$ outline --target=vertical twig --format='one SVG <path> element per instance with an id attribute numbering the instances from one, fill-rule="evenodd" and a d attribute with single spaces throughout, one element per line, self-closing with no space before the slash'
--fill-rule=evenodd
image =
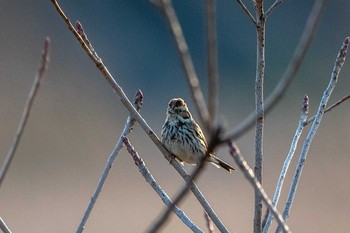
<path id="1" fill-rule="evenodd" d="M 55 8 L 58 13 L 62 18 L 66 24 L 68 28 L 73 34 L 80 44 L 81 46 L 88 56 L 91 59 L 102 74 L 104 78 L 110 85 L 114 92 L 119 96 L 121 101 L 125 107 L 139 124 L 141 127 L 161 152 L 164 156 L 183 178 L 187 181 L 188 174 L 185 170 L 180 163 L 173 159 L 169 152 L 166 149 L 157 136 L 148 124 L 134 107 L 124 92 L 122 88 L 115 80 L 106 67 L 103 63 L 101 59 L 96 58 L 92 52 L 81 37 L 72 24 L 59 5 L 56 0 L 51 0 Z M 192 184 L 191 190 L 204 209 L 209 215 L 215 224 L 221 232 L 228 232 L 227 228 L 226 228 L 208 202 L 195 183 Z"/>
<path id="2" fill-rule="evenodd" d="M 263 5 L 263 0 L 258 0 L 255 5 L 256 15 L 257 53 L 257 65 L 256 69 L 255 90 L 255 103 L 256 115 L 261 114 L 256 120 L 255 137 L 255 165 L 254 169 L 255 175 L 258 181 L 262 184 L 263 176 L 263 140 L 264 118 L 264 85 L 265 63 L 265 19 Z M 259 192 L 255 189 L 254 214 L 254 233 L 261 233 L 262 206 L 262 198 Z"/>
<path id="3" fill-rule="evenodd" d="M 11 233 L 10 229 L 8 227 L 1 217 L 0 218 L 0 228 L 3 232 L 4 233 Z"/>
<path id="4" fill-rule="evenodd" d="M 208 69 L 208 105 L 210 120 L 211 120 L 210 129 L 214 126 L 214 121 L 215 123 L 217 115 L 218 99 L 218 59 L 217 55 L 216 20 L 216 0 L 206 0 L 206 8 L 207 30 L 207 35 L 208 59 L 207 63 Z"/>
<path id="5" fill-rule="evenodd" d="M 126 123 L 122 132 L 115 147 L 111 153 L 108 159 L 98 184 L 96 188 L 92 197 L 91 198 L 86 210 L 76 231 L 76 233 L 80 233 L 83 232 L 86 223 L 98 198 L 100 193 L 107 178 L 110 170 L 112 166 L 115 159 L 123 145 L 122 137 L 128 135 L 128 134 L 131 130 L 135 122 L 135 121 L 131 115 L 129 115 L 127 119 Z M 134 103 L 137 110 L 139 111 L 142 105 L 143 101 L 143 95 L 142 93 L 139 89 L 136 93 Z"/>
<path id="6" fill-rule="evenodd" d="M 303 105 L 300 118 L 295 134 L 292 141 L 290 149 L 282 168 L 276 188 L 276 190 L 272 202 L 275 207 L 277 207 L 278 202 L 285 178 L 291 161 L 296 150 L 298 141 L 305 126 L 305 122 L 308 116 L 309 104 L 309 99 L 307 95 L 304 95 Z M 272 213 L 270 212 L 266 221 L 264 221 L 265 223 L 263 227 L 263 233 L 267 233 L 271 224 L 273 217 Z"/>
<path id="7" fill-rule="evenodd" d="M 264 108 L 264 112 L 259 112 L 258 115 L 255 111 L 249 114 L 240 124 L 233 128 L 227 131 L 225 135 L 225 141 L 228 142 L 232 139 L 232 141 L 240 137 L 248 130 L 253 126 L 257 118 L 264 113 L 266 114 L 282 99 L 281 97 L 285 94 L 287 89 L 296 76 L 297 72 L 299 69 L 308 49 L 310 46 L 318 24 L 320 22 L 321 14 L 325 6 L 326 0 L 316 0 L 310 13 L 299 41 L 298 45 L 295 50 L 293 57 L 289 63 L 289 64 L 281 79 L 272 92 L 266 99 Z"/>
<path id="8" fill-rule="evenodd" d="M 144 162 L 135 149 L 131 144 L 127 137 L 123 136 L 121 136 L 121 138 L 131 156 L 133 157 L 135 164 L 139 169 L 140 172 L 148 183 L 149 183 L 159 196 L 166 205 L 168 206 L 172 205 L 172 202 L 169 197 L 164 191 L 158 184 L 146 166 Z M 180 219 L 184 224 L 190 228 L 193 232 L 198 233 L 203 233 L 203 231 L 196 226 L 187 216 L 181 209 L 176 206 L 171 210 L 180 218 Z"/>
<path id="9" fill-rule="evenodd" d="M 47 69 L 49 60 L 49 53 L 50 41 L 49 37 L 46 37 L 42 51 L 40 64 L 38 70 L 34 79 L 32 85 L 30 92 L 26 100 L 25 106 L 21 116 L 20 121 L 13 140 L 9 150 L 7 154 L 0 170 L 0 187 L 4 179 L 17 149 L 22 136 L 30 114 L 35 98 L 37 95 L 40 85 L 40 83 Z"/>
<path id="10" fill-rule="evenodd" d="M 159 0 L 157 1 L 150 1 L 154 4 L 159 7 L 163 12 L 165 16 L 171 30 L 173 37 L 175 40 L 176 44 L 187 79 L 189 85 L 191 90 L 191 95 L 194 100 L 196 108 L 199 114 L 200 119 L 207 132 L 210 127 L 210 117 L 207 106 L 204 100 L 203 94 L 201 90 L 200 85 L 192 60 L 186 41 L 183 34 L 182 29 L 177 17 L 176 13 L 170 0 Z"/>
<path id="11" fill-rule="evenodd" d="M 257 192 L 259 192 L 261 196 L 263 201 L 269 210 L 274 216 L 284 232 L 290 232 L 289 228 L 285 222 L 281 215 L 273 204 L 264 190 L 261 184 L 257 179 L 254 173 L 245 160 L 243 156 L 242 156 L 238 147 L 235 143 L 231 141 L 231 142 L 228 143 L 229 148 L 229 152 L 234 159 L 238 166 L 245 176 L 246 178 L 254 188 Z"/>
<path id="12" fill-rule="evenodd" d="M 317 113 L 316 117 L 313 123 L 305 140 L 302 148 L 297 166 L 295 172 L 291 185 L 285 206 L 283 213 L 283 217 L 286 221 L 289 216 L 290 211 L 295 195 L 300 178 L 308 153 L 310 146 L 319 126 L 321 121 L 324 114 L 325 109 L 331 94 L 334 89 L 338 79 L 339 74 L 345 61 L 348 49 L 350 37 L 346 37 L 344 42 L 337 56 L 331 76 L 330 81 L 322 97 Z M 276 228 L 276 233 L 281 231 L 280 227 Z"/>

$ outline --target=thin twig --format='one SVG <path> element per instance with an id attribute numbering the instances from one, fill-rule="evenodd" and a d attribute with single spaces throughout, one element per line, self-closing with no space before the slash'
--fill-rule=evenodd
<path id="1" fill-rule="evenodd" d="M 206 0 L 206 8 L 207 30 L 207 37 L 208 59 L 207 63 L 208 69 L 208 107 L 211 121 L 210 128 L 211 129 L 216 121 L 218 104 L 218 66 L 217 47 L 217 43 L 216 34 L 217 36 L 216 27 L 216 0 Z"/>
<path id="2" fill-rule="evenodd" d="M 266 19 L 264 15 L 263 8 L 263 1 L 257 1 L 255 5 L 256 17 L 257 20 L 256 25 L 256 34 L 257 38 L 256 42 L 257 46 L 256 69 L 255 88 L 255 105 L 256 115 L 261 114 L 256 120 L 255 131 L 255 160 L 254 173 L 258 181 L 262 184 L 263 178 L 263 147 L 264 115 L 264 88 L 265 66 L 265 31 Z M 254 233 L 261 233 L 262 223 L 262 198 L 260 192 L 257 190 L 255 190 L 254 201 L 254 217 L 253 221 L 254 227 Z"/>
<path id="3" fill-rule="evenodd" d="M 82 25 L 79 21 L 76 21 L 76 25 L 77 31 L 93 55 L 94 55 L 97 60 L 100 60 L 100 58 L 94 49 L 87 36 Z"/>
<path id="4" fill-rule="evenodd" d="M 56 0 L 51 0 L 58 13 L 62 18 L 67 25 L 69 29 L 73 34 L 79 42 L 83 49 L 89 57 L 95 64 L 102 74 L 105 79 L 110 85 L 115 93 L 119 96 L 123 104 L 137 122 L 158 148 L 164 156 L 183 178 L 187 181 L 188 174 L 179 162 L 173 159 L 171 155 L 166 149 L 157 136 L 147 123 L 133 106 L 132 104 L 122 89 L 109 72 L 107 68 L 103 63 L 101 59 L 97 59 L 90 50 L 89 48 L 74 27 L 61 8 L 58 4 Z M 209 215 L 215 224 L 221 232 L 229 232 L 225 226 L 218 217 L 214 210 L 211 207 L 208 202 L 203 195 L 196 184 L 194 183 L 191 190 L 194 194 L 204 209 Z"/>
<path id="5" fill-rule="evenodd" d="M 257 25 L 257 23 L 254 17 L 249 10 L 241 0 L 237 0 L 238 3 L 242 9 L 247 15 L 253 23 L 255 25 Z"/>
<path id="6" fill-rule="evenodd" d="M 284 232 L 290 232 L 289 228 L 278 211 L 274 206 L 258 180 L 257 179 L 253 171 L 245 160 L 243 156 L 242 156 L 238 147 L 234 142 L 230 142 L 229 144 L 228 142 L 229 150 L 229 151 L 231 155 L 234 159 L 238 166 L 241 170 L 247 179 L 254 188 L 255 190 L 259 191 L 263 201 L 267 207 L 272 213 L 276 219 L 278 223 L 282 228 Z"/>
<path id="7" fill-rule="evenodd" d="M 283 165 L 276 188 L 274 196 L 272 202 L 275 207 L 277 207 L 277 206 L 283 185 L 289 166 L 294 154 L 297 147 L 298 142 L 302 132 L 305 126 L 304 124 L 308 116 L 309 106 L 309 99 L 307 95 L 305 95 L 303 101 L 303 105 L 302 109 L 301 114 L 297 128 L 291 144 L 290 149 Z M 271 224 L 273 217 L 272 213 L 270 211 L 267 218 L 263 227 L 263 233 L 267 233 Z"/>
<path id="8" fill-rule="evenodd" d="M 140 172 L 148 183 L 149 183 L 159 196 L 166 205 L 168 206 L 172 205 L 172 202 L 169 197 L 166 193 L 156 181 L 146 166 L 144 162 L 135 149 L 131 144 L 127 137 L 123 136 L 121 136 L 122 140 L 131 156 L 133 157 L 135 164 L 139 169 Z M 203 231 L 194 224 L 181 209 L 176 206 L 171 210 L 180 218 L 180 220 L 194 232 L 198 233 L 202 233 Z"/>
<path id="9" fill-rule="evenodd" d="M 41 58 L 39 67 L 34 79 L 32 85 L 30 92 L 28 96 L 21 116 L 20 121 L 11 145 L 0 170 L 0 187 L 5 177 L 19 144 L 29 117 L 34 101 L 39 89 L 41 80 L 42 80 L 47 69 L 49 61 L 49 53 L 50 41 L 49 37 L 46 37 L 43 48 L 41 54 Z"/>
<path id="10" fill-rule="evenodd" d="M 280 5 L 283 1 L 284 0 L 276 0 L 268 9 L 265 13 L 265 17 L 267 18 L 273 10 L 275 10 L 279 4 Z"/>
<path id="11" fill-rule="evenodd" d="M 162 215 L 158 219 L 149 232 L 150 233 L 154 233 L 158 232 L 168 219 L 172 210 L 186 195 L 190 189 L 196 179 L 203 171 L 207 162 L 206 162 L 209 155 L 209 152 L 214 150 L 215 146 L 218 144 L 219 134 L 221 133 L 221 129 L 222 128 L 218 127 L 215 130 L 213 127 L 213 134 L 210 141 L 208 145 L 207 151 L 206 153 L 197 165 L 195 170 L 193 172 L 187 179 L 186 185 L 180 190 L 174 199 L 172 205 L 168 206 L 167 208 Z M 229 231 L 225 231 L 223 232 L 227 232 Z"/>
<path id="12" fill-rule="evenodd" d="M 95 190 L 93 195 L 90 200 L 86 210 L 80 223 L 76 231 L 76 233 L 81 233 L 84 229 L 87 221 L 97 200 L 105 182 L 108 176 L 109 172 L 112 167 L 114 161 L 123 145 L 122 137 L 128 135 L 132 128 L 135 122 L 135 121 L 131 115 L 129 115 L 127 119 L 126 123 L 122 132 L 115 147 L 111 153 L 109 157 L 105 166 L 98 184 Z M 139 89 L 136 93 L 135 97 L 134 104 L 137 110 L 139 111 L 143 103 L 143 95 L 142 93 Z"/>
<path id="13" fill-rule="evenodd" d="M 306 138 L 305 139 L 300 155 L 299 160 L 295 172 L 291 185 L 285 206 L 283 213 L 283 217 L 286 221 L 289 216 L 290 211 L 296 192 L 297 188 L 303 168 L 305 164 L 310 146 L 320 124 L 328 101 L 336 85 L 338 78 L 340 72 L 344 64 L 346 57 L 349 45 L 350 37 L 346 37 L 344 42 L 337 56 L 331 76 L 330 81 L 324 93 L 319 106 L 315 120 L 312 125 Z M 281 230 L 278 226 L 276 233 Z"/>
<path id="14" fill-rule="evenodd" d="M 281 100 L 287 89 L 295 78 L 297 73 L 306 54 L 306 53 L 310 46 L 318 24 L 319 23 L 322 11 L 324 8 L 326 0 L 316 0 L 307 21 L 302 34 L 300 40 L 292 58 L 285 72 L 277 85 L 274 89 L 272 93 L 268 96 L 265 102 L 264 111 L 265 115 L 266 114 L 271 111 L 274 106 Z M 235 140 L 240 137 L 252 127 L 256 121 L 264 112 L 255 113 L 257 112 L 252 112 L 238 125 L 230 130 L 226 132 L 223 143 L 228 142 L 232 139 Z"/>
<path id="15" fill-rule="evenodd" d="M 209 132 L 210 126 L 210 117 L 207 106 L 204 99 L 203 94 L 201 90 L 200 85 L 193 63 L 186 41 L 183 34 L 182 29 L 177 17 L 176 13 L 170 0 L 158 0 L 157 2 L 151 1 L 153 3 L 162 10 L 168 23 L 172 33 L 174 39 L 176 43 L 177 49 L 180 55 L 182 65 L 184 69 L 191 92 L 192 97 L 194 100 L 196 108 L 199 114 L 200 119 L 207 132 Z"/>
<path id="16" fill-rule="evenodd" d="M 325 110 L 324 113 L 326 113 L 330 111 L 344 102 L 350 98 L 350 95 L 346 95 L 348 96 L 345 96 L 341 99 L 336 102 Z M 305 126 L 309 124 L 315 120 L 316 116 L 315 114 L 314 116 L 308 119 L 304 124 Z"/>
<path id="17" fill-rule="evenodd" d="M 3 232 L 4 233 L 11 233 L 10 229 L 8 227 L 1 217 L 0 218 L 0 228 Z"/>

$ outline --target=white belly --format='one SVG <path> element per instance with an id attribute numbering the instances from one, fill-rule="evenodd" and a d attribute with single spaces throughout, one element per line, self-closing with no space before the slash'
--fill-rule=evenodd
<path id="1" fill-rule="evenodd" d="M 186 163 L 193 164 L 197 164 L 197 163 L 201 158 L 203 155 L 204 157 L 203 153 L 199 152 L 193 152 L 190 147 L 186 144 L 179 143 L 177 140 L 169 140 L 169 142 L 165 144 L 167 148 L 170 152 L 181 160 L 185 161 Z"/>

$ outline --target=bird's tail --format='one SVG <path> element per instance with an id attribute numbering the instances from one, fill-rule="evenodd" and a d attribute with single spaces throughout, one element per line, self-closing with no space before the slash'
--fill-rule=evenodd
<path id="1" fill-rule="evenodd" d="M 209 162 L 210 162 L 215 166 L 219 168 L 221 167 L 222 168 L 231 173 L 231 172 L 235 170 L 234 168 L 222 160 L 218 158 L 215 156 L 210 156 Z"/>

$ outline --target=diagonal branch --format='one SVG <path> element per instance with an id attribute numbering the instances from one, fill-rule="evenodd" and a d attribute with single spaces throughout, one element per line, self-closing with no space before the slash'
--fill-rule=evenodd
<path id="1" fill-rule="evenodd" d="M 182 29 L 177 17 L 176 13 L 170 0 L 159 0 L 155 2 L 151 0 L 151 2 L 160 8 L 164 14 L 171 30 L 174 39 L 176 43 L 177 49 L 180 55 L 181 60 L 187 79 L 189 85 L 191 90 L 192 98 L 193 98 L 201 121 L 205 127 L 207 131 L 210 127 L 210 117 L 207 106 L 204 99 L 203 94 L 201 90 L 200 85 L 193 63 L 186 41 L 183 34 Z"/>
<path id="2" fill-rule="evenodd" d="M 298 45 L 290 62 L 284 74 L 275 88 L 271 94 L 267 98 L 265 102 L 264 110 L 266 115 L 271 110 L 282 98 L 290 84 L 294 80 L 308 49 L 310 46 L 318 24 L 320 20 L 321 14 L 325 6 L 326 0 L 316 0 L 307 21 L 303 32 Z M 258 113 L 254 112 L 250 113 L 241 123 L 232 129 L 227 132 L 224 138 L 224 142 L 229 142 L 231 138 L 234 140 L 240 137 L 253 126 L 257 118 L 261 117 L 263 113 L 262 111 Z"/>
<path id="3" fill-rule="evenodd" d="M 184 187 L 179 191 L 177 195 L 174 199 L 172 205 L 168 206 L 168 207 L 157 221 L 153 226 L 149 232 L 150 233 L 154 233 L 158 232 L 168 219 L 172 210 L 186 195 L 190 189 L 193 185 L 195 180 L 204 170 L 208 156 L 209 156 L 210 151 L 213 151 L 219 141 L 219 135 L 221 131 L 221 127 L 217 127 L 217 128 L 213 130 L 213 134 L 210 141 L 208 145 L 207 151 L 206 153 L 197 165 L 196 168 L 190 176 L 189 175 L 186 181 L 187 181 Z M 223 231 L 221 229 L 221 232 L 228 232 L 227 230 Z"/>
<path id="4" fill-rule="evenodd" d="M 144 162 L 130 142 L 127 137 L 123 136 L 121 136 L 121 138 L 126 147 L 129 154 L 133 157 L 135 164 L 139 169 L 140 172 L 148 183 L 149 183 L 159 196 L 166 205 L 169 206 L 173 205 L 173 204 L 169 197 L 159 185 L 153 177 L 152 175 L 146 166 Z M 187 216 L 181 209 L 174 205 L 174 207 L 172 210 L 180 219 L 180 220 L 194 232 L 197 233 L 203 233 L 203 231 L 196 226 Z"/>
<path id="5" fill-rule="evenodd" d="M 11 233 L 10 229 L 8 227 L 1 217 L 0 218 L 0 228 L 3 232 L 4 233 Z"/>
<path id="6" fill-rule="evenodd" d="M 291 144 L 290 149 L 283 165 L 279 178 L 276 188 L 272 203 L 276 208 L 277 206 L 285 178 L 291 161 L 294 155 L 300 137 L 303 130 L 305 126 L 304 124 L 308 116 L 309 106 L 309 97 L 305 94 L 303 101 L 303 105 L 302 109 L 301 114 L 297 128 Z M 263 222 L 265 222 L 262 233 L 267 233 L 272 222 L 273 218 L 271 211 L 268 215 L 267 220 Z"/>
<path id="7" fill-rule="evenodd" d="M 332 110 L 336 107 L 338 106 L 347 100 L 350 99 L 350 95 L 346 95 L 348 96 L 345 96 L 326 109 L 325 109 L 324 113 L 326 113 Z M 310 118 L 304 123 L 305 125 L 305 126 L 311 123 L 315 120 L 316 116 L 315 114 L 314 116 Z"/>
<path id="8" fill-rule="evenodd" d="M 290 232 L 289 228 L 283 219 L 281 215 L 273 204 L 264 190 L 260 182 L 259 182 L 254 174 L 253 170 L 251 169 L 246 161 L 243 156 L 242 156 L 238 147 L 235 143 L 231 141 L 232 142 L 228 143 L 230 153 L 241 170 L 244 174 L 247 179 L 251 184 L 257 192 L 259 192 L 262 198 L 262 200 L 273 215 L 276 219 L 279 225 L 283 230 L 285 232 Z"/>
<path id="9" fill-rule="evenodd" d="M 49 55 L 50 39 L 47 37 L 45 40 L 44 45 L 42 51 L 40 65 L 38 69 L 37 73 L 33 81 L 31 89 L 26 101 L 24 109 L 21 116 L 19 124 L 14 137 L 13 141 L 2 165 L 0 171 L 0 187 L 5 177 L 14 156 L 19 144 L 29 117 L 35 98 L 37 95 L 40 85 L 40 83 L 47 69 L 49 60 Z"/>
<path id="10" fill-rule="evenodd" d="M 250 19 L 254 25 L 257 25 L 257 23 L 254 17 L 249 10 L 241 0 L 237 0 L 238 3 L 242 9 L 247 15 Z"/>
<path id="11" fill-rule="evenodd" d="M 346 57 L 350 41 L 350 37 L 346 37 L 344 42 L 337 56 L 331 76 L 328 86 L 325 90 L 321 100 L 319 106 L 316 117 L 310 129 L 308 134 L 305 139 L 300 155 L 299 160 L 295 172 L 288 195 L 287 199 L 283 213 L 283 217 L 286 221 L 289 216 L 290 211 L 296 192 L 297 188 L 303 168 L 305 164 L 310 146 L 320 124 L 327 104 L 330 97 L 337 83 L 339 74 L 345 62 Z M 276 233 L 281 230 L 278 226 Z"/>
<path id="12" fill-rule="evenodd" d="M 96 66 L 100 71 L 105 79 L 110 85 L 115 93 L 119 96 L 123 104 L 137 122 L 158 148 L 164 156 L 186 181 L 188 177 L 188 174 L 181 165 L 180 163 L 173 159 L 170 153 L 166 149 L 157 136 L 147 123 L 133 106 L 132 104 L 122 89 L 109 72 L 107 68 L 103 63 L 101 59 L 96 58 L 74 27 L 61 8 L 58 4 L 56 0 L 51 0 L 58 13 L 62 18 L 67 25 L 69 29 L 73 34 L 79 42 L 83 49 Z M 205 210 L 209 215 L 213 221 L 220 231 L 224 232 L 228 232 L 225 226 L 218 217 L 205 198 L 201 192 L 196 184 L 194 183 L 191 190 Z"/>
<path id="13" fill-rule="evenodd" d="M 80 223 L 76 232 L 77 233 L 81 233 L 84 229 L 87 221 L 97 200 L 105 182 L 108 176 L 109 172 L 112 167 L 114 161 L 122 147 L 123 146 L 122 137 L 128 135 L 132 128 L 135 123 L 135 121 L 132 116 L 129 115 L 127 119 L 126 123 L 122 132 L 115 147 L 111 153 L 108 159 L 100 179 L 95 191 L 92 197 L 91 198 L 86 210 Z M 134 104 L 137 110 L 139 111 L 143 103 L 143 95 L 142 93 L 139 89 L 136 93 L 135 97 Z"/>
<path id="14" fill-rule="evenodd" d="M 280 5 L 283 1 L 284 0 L 276 0 L 268 9 L 265 13 L 265 17 L 267 18 L 273 10 L 275 10 L 279 4 Z"/>

